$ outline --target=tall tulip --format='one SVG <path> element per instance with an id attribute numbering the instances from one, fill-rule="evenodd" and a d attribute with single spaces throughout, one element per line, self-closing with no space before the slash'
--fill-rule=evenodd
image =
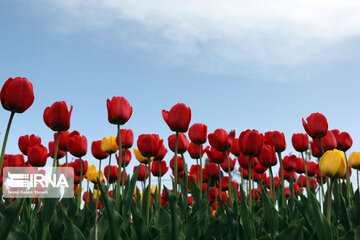
<path id="1" fill-rule="evenodd" d="M 306 122 L 303 118 L 302 120 L 303 126 L 308 135 L 313 138 L 321 138 L 325 136 L 328 130 L 328 125 L 327 120 L 323 114 L 319 113 L 313 113 L 308 117 L 306 118 Z"/>
<path id="2" fill-rule="evenodd" d="M 4 109 L 11 112 L 10 116 L 4 137 L 1 153 L 0 160 L 0 169 L 2 169 L 7 141 L 12 121 L 15 113 L 22 113 L 28 109 L 32 104 L 34 100 L 34 96 L 32 83 L 25 78 L 17 77 L 15 78 L 9 78 L 4 84 L 2 88 L 0 93 L 0 97 L 1 103 Z"/>
<path id="3" fill-rule="evenodd" d="M 299 152 L 303 152 L 307 150 L 309 147 L 309 139 L 307 134 L 301 133 L 294 133 L 292 136 L 292 144 L 295 150 Z"/>
<path id="4" fill-rule="evenodd" d="M 37 167 L 41 167 L 45 166 L 47 158 L 48 158 L 48 151 L 46 147 L 41 145 L 36 145 L 34 146 L 29 148 L 28 151 L 28 161 L 32 166 Z"/>
<path id="5" fill-rule="evenodd" d="M 29 136 L 30 135 L 26 135 L 19 137 L 18 141 L 18 145 L 21 152 L 25 155 L 27 155 L 28 148 L 30 148 L 36 145 L 40 145 L 41 143 L 41 138 L 32 134 Z"/>

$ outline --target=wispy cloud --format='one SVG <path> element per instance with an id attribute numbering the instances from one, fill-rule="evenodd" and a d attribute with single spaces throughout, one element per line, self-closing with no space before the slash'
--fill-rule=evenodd
<path id="1" fill-rule="evenodd" d="M 180 0 L 166 1 L 154 0 L 126 1 L 114 0 L 32 0 L 31 5 L 40 12 L 47 12 L 49 19 L 54 20 L 58 31 L 67 32 L 85 30 L 93 32 L 118 42 L 119 46 L 135 49 L 153 54 L 161 63 L 189 65 L 207 71 L 225 71 L 229 68 L 237 67 L 242 69 L 276 67 L 293 67 L 326 61 L 332 61 L 341 55 L 347 41 L 357 39 L 360 34 L 360 2 L 356 0 L 341 1 L 335 0 L 283 0 L 279 1 L 257 0 L 196 0 Z"/>

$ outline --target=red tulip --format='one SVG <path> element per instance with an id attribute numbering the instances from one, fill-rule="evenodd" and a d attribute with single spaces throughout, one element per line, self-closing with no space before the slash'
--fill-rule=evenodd
<path id="1" fill-rule="evenodd" d="M 185 132 L 188 130 L 189 124 L 191 120 L 191 109 L 184 104 L 182 103 L 178 103 L 172 107 L 170 111 L 162 110 L 162 114 L 163 118 L 172 131 L 179 132 Z"/>
<path id="2" fill-rule="evenodd" d="M 75 131 L 73 131 L 73 132 L 69 134 L 67 141 L 67 148 L 72 155 L 79 158 L 87 154 L 87 140 L 85 136 L 80 136 L 79 132 Z"/>
<path id="3" fill-rule="evenodd" d="M 24 167 L 25 165 L 24 156 L 21 154 L 14 155 L 10 154 L 5 154 L 4 157 L 3 168 L 8 167 Z"/>
<path id="4" fill-rule="evenodd" d="M 177 156 L 177 168 L 178 172 L 183 171 L 184 168 L 182 158 L 179 156 Z M 174 157 L 173 157 L 170 162 L 170 167 L 174 172 L 175 168 L 175 164 Z"/>
<path id="5" fill-rule="evenodd" d="M 191 157 L 191 158 L 195 159 L 199 159 L 200 157 L 199 145 L 194 143 L 195 142 L 190 142 L 189 146 L 188 147 L 188 152 Z M 201 151 L 201 155 L 203 155 L 204 154 L 204 150 L 202 145 L 200 145 Z"/>
<path id="6" fill-rule="evenodd" d="M 337 147 L 337 143 L 336 139 L 334 135 L 331 131 L 328 131 L 325 137 L 321 138 L 321 141 L 323 146 L 324 152 L 335 149 Z M 313 139 L 313 141 L 319 150 L 320 148 L 321 150 L 321 146 L 319 140 L 320 139 Z"/>
<path id="7" fill-rule="evenodd" d="M 304 128 L 308 135 L 313 138 L 321 138 L 325 136 L 328 130 L 328 125 L 327 120 L 323 114 L 319 113 L 313 113 L 308 117 L 306 119 L 307 123 L 303 118 L 302 120 Z"/>
<path id="8" fill-rule="evenodd" d="M 131 152 L 129 149 L 122 149 L 122 157 L 121 166 L 124 166 L 124 160 L 125 154 L 126 156 L 125 167 L 128 166 L 129 162 L 130 163 L 132 157 Z M 119 158 L 118 154 L 115 154 L 116 159 L 119 166 Z M 125 153 L 126 150 L 126 154 Z"/>
<path id="9" fill-rule="evenodd" d="M 226 159 L 225 161 L 223 161 L 220 165 L 223 170 L 223 171 L 227 172 L 229 171 L 227 161 Z M 236 161 L 235 159 L 231 159 L 229 156 L 230 170 L 230 171 L 234 171 L 233 170 L 235 166 Z"/>
<path id="10" fill-rule="evenodd" d="M 274 146 L 263 144 L 262 148 L 258 156 L 258 160 L 263 166 L 268 167 L 274 166 L 277 164 L 277 160 Z"/>
<path id="11" fill-rule="evenodd" d="M 49 156 L 51 157 L 54 158 L 55 150 L 55 143 L 53 140 L 51 143 L 50 141 L 48 145 L 49 151 L 48 157 Z M 63 158 L 66 154 L 65 152 L 59 149 L 58 148 L 57 155 L 57 159 L 59 159 Z"/>
<path id="12" fill-rule="evenodd" d="M 297 178 L 296 184 L 302 187 L 306 187 L 306 176 L 302 175 Z M 317 183 L 315 179 L 313 178 L 309 178 L 309 181 L 310 189 L 316 189 L 317 187 Z"/>
<path id="13" fill-rule="evenodd" d="M 191 165 L 189 173 L 190 174 L 194 175 L 198 175 L 200 170 L 200 165 Z"/>
<path id="14" fill-rule="evenodd" d="M 291 155 L 289 156 L 285 156 L 283 160 L 283 167 L 285 171 L 291 171 L 295 169 L 296 167 L 296 166 L 298 159 L 295 155 Z"/>
<path id="15" fill-rule="evenodd" d="M 139 150 L 144 157 L 152 157 L 156 156 L 161 147 L 163 143 L 163 140 L 160 139 L 159 135 L 155 134 L 141 134 L 138 138 L 137 142 L 137 146 Z"/>
<path id="16" fill-rule="evenodd" d="M 207 138 L 207 126 L 203 124 L 199 123 L 196 123 L 191 126 L 189 130 L 189 136 L 190 140 L 196 144 L 203 144 L 206 142 Z"/>
<path id="17" fill-rule="evenodd" d="M 15 78 L 9 78 L 4 84 L 1 90 L 0 95 L 1 103 L 4 109 L 13 112 L 18 113 L 22 113 L 28 109 L 32 104 L 34 100 L 34 96 L 32 83 L 25 78 L 17 77 Z"/>
<path id="18" fill-rule="evenodd" d="M 206 172 L 209 177 L 218 177 L 219 175 L 219 168 L 217 164 L 213 163 L 209 163 L 205 168 L 206 168 Z"/>
<path id="19" fill-rule="evenodd" d="M 257 156 L 260 152 L 262 148 L 263 142 L 263 135 L 258 132 L 259 131 L 253 130 L 246 130 L 240 134 L 239 140 L 240 146 L 241 151 L 242 149 L 242 154 L 246 156 Z"/>
<path id="20" fill-rule="evenodd" d="M 109 154 L 104 152 L 103 150 L 102 152 L 101 146 L 102 140 L 97 140 L 99 141 L 93 141 L 92 143 L 91 150 L 92 154 L 96 159 L 101 160 L 106 158 L 110 155 Z"/>
<path id="21" fill-rule="evenodd" d="M 314 143 L 314 141 L 313 141 L 311 142 L 310 143 L 310 144 L 312 156 L 319 158 L 322 156 L 321 148 L 320 147 L 320 143 L 318 142 L 319 145 L 317 146 L 318 145 Z"/>
<path id="22" fill-rule="evenodd" d="M 239 166 L 239 170 L 240 174 L 242 174 L 243 179 L 248 179 L 249 178 L 248 174 L 248 170 L 244 168 L 240 167 Z"/>
<path id="23" fill-rule="evenodd" d="M 248 169 L 249 161 L 249 157 L 242 154 L 240 154 L 238 158 L 238 161 L 241 167 L 241 168 L 246 169 Z M 258 161 L 257 157 L 252 157 L 251 160 L 251 167 L 254 167 L 255 161 Z"/>
<path id="24" fill-rule="evenodd" d="M 178 153 L 182 154 L 182 153 L 186 152 L 189 144 L 189 140 L 187 138 L 185 134 L 181 133 L 178 136 Z M 168 145 L 171 150 L 171 151 L 175 152 L 176 136 L 176 134 L 175 134 L 168 136 Z"/>
<path id="25" fill-rule="evenodd" d="M 292 171 L 284 171 L 284 179 L 285 179 L 290 182 L 292 175 L 295 181 L 297 180 L 297 176 L 295 171 L 294 170 Z M 281 173 L 280 168 L 279 170 L 279 176 Z"/>
<path id="26" fill-rule="evenodd" d="M 307 160 L 306 164 L 308 176 L 312 177 L 316 175 L 316 171 L 318 167 L 318 164 L 314 162 L 308 161 Z"/>
<path id="27" fill-rule="evenodd" d="M 33 134 L 31 135 L 26 135 L 19 137 L 18 142 L 18 144 L 19 148 L 24 155 L 27 155 L 28 148 L 32 148 L 30 147 L 41 144 L 41 138 Z"/>
<path id="28" fill-rule="evenodd" d="M 337 142 L 337 149 L 344 151 L 344 152 L 351 148 L 353 141 L 349 133 L 345 132 L 341 132 L 340 134 L 340 131 L 336 129 L 332 130 L 331 131 L 335 137 Z"/>
<path id="29" fill-rule="evenodd" d="M 60 134 L 58 148 L 63 151 L 67 152 L 68 150 L 66 145 L 68 136 L 69 136 L 70 132 L 68 131 L 64 131 L 60 132 Z M 56 141 L 58 132 L 55 132 L 54 135 L 54 141 Z"/>
<path id="30" fill-rule="evenodd" d="M 294 170 L 298 173 L 300 174 L 305 173 L 303 159 L 301 158 L 297 158 L 296 162 L 296 166 Z M 305 163 L 306 165 L 306 160 Z"/>
<path id="31" fill-rule="evenodd" d="M 130 118 L 133 110 L 128 101 L 123 97 L 117 97 L 113 96 L 111 100 L 107 99 L 108 120 L 110 123 L 115 124 L 122 125 L 126 123 Z"/>
<path id="32" fill-rule="evenodd" d="M 257 158 L 254 158 L 254 165 L 253 170 L 257 173 L 261 174 L 265 172 L 266 172 L 266 171 L 268 168 L 264 166 L 259 162 Z"/>
<path id="33" fill-rule="evenodd" d="M 205 150 L 210 161 L 214 163 L 221 163 L 226 160 L 226 154 L 223 152 L 221 152 L 212 147 L 211 149 L 210 147 L 210 151 L 207 147 Z"/>
<path id="34" fill-rule="evenodd" d="M 106 167 L 105 165 L 104 172 L 105 178 L 109 180 L 109 183 L 113 183 L 117 181 L 118 173 L 118 167 L 116 166 L 110 166 L 110 170 L 108 164 Z M 122 180 L 122 176 L 120 179 Z"/>
<path id="35" fill-rule="evenodd" d="M 237 157 L 239 157 L 239 156 L 241 153 L 240 145 L 239 140 L 239 138 L 234 138 L 234 140 L 230 150 L 231 153 Z"/>
<path id="36" fill-rule="evenodd" d="M 270 132 L 266 132 L 264 138 L 264 143 L 268 144 L 269 145 L 274 146 L 276 152 L 283 152 L 286 148 L 286 142 L 284 134 L 279 132 L 280 131 L 268 131 Z"/>
<path id="37" fill-rule="evenodd" d="M 29 147 L 28 156 L 28 160 L 31 165 L 35 167 L 41 167 L 45 166 L 47 160 L 48 154 L 47 148 L 44 146 L 40 145 L 36 145 L 30 148 Z"/>
<path id="38" fill-rule="evenodd" d="M 209 190 L 209 200 L 214 200 L 215 198 L 216 195 L 218 199 L 219 198 L 220 192 L 220 190 L 219 189 L 214 187 L 210 187 Z"/>
<path id="39" fill-rule="evenodd" d="M 74 169 L 74 171 L 75 175 L 79 175 L 81 174 L 80 161 L 80 159 L 76 159 L 73 163 L 72 161 L 72 166 Z M 86 174 L 88 165 L 88 162 L 84 160 L 81 160 L 82 162 L 82 172 L 83 176 Z"/>
<path id="40" fill-rule="evenodd" d="M 203 180 L 202 178 L 203 182 L 203 183 L 207 183 L 209 179 L 209 176 L 208 176 L 206 167 L 202 169 Z"/>
<path id="41" fill-rule="evenodd" d="M 130 129 L 122 129 L 120 130 L 121 142 L 122 148 L 126 148 L 127 149 L 132 147 L 134 139 L 133 131 Z M 118 136 L 117 135 L 117 139 L 116 140 L 118 144 L 119 140 Z"/>
<path id="42" fill-rule="evenodd" d="M 225 176 L 221 178 L 221 190 L 223 191 L 227 191 L 229 188 L 229 177 L 227 176 Z M 217 181 L 218 183 L 220 182 L 218 181 Z"/>
<path id="43" fill-rule="evenodd" d="M 161 146 L 158 151 L 153 160 L 154 161 L 159 161 L 163 160 L 163 159 L 167 153 L 167 149 L 165 148 L 164 144 L 161 144 Z"/>
<path id="44" fill-rule="evenodd" d="M 158 162 L 154 162 L 151 167 L 151 171 L 154 176 L 162 176 L 166 174 L 168 170 L 168 169 L 167 165 L 165 161 L 156 161 Z M 160 164 L 160 170 L 159 167 L 159 162 Z"/>
<path id="45" fill-rule="evenodd" d="M 307 150 L 309 147 L 309 139 L 307 134 L 301 133 L 297 133 L 299 134 L 294 133 L 292 137 L 292 144 L 295 150 L 299 152 L 303 152 Z"/>
<path id="46" fill-rule="evenodd" d="M 326 179 L 327 179 L 325 174 L 321 174 L 320 171 L 319 167 L 317 164 L 316 173 L 316 179 L 318 183 L 321 183 L 321 179 L 322 177 L 322 182 L 325 183 L 326 183 Z"/>
<path id="47" fill-rule="evenodd" d="M 214 131 L 215 132 L 208 135 L 208 138 L 210 145 L 219 151 L 225 152 L 226 151 L 231 148 L 233 141 L 235 137 L 235 132 L 234 130 L 229 133 L 231 134 L 229 134 L 223 129 L 217 129 Z"/>
<path id="48" fill-rule="evenodd" d="M 146 180 L 149 176 L 149 168 L 146 166 L 142 164 L 140 164 L 140 168 L 137 178 L 138 181 L 142 181 L 145 180 L 145 176 L 146 176 Z M 134 166 L 134 173 L 137 170 L 138 166 Z"/>
<path id="49" fill-rule="evenodd" d="M 54 131 L 67 131 L 70 127 L 70 119 L 73 106 L 71 106 L 69 112 L 67 106 L 65 102 L 61 101 L 62 102 L 57 102 L 53 103 L 51 107 L 47 107 L 44 112 L 43 117 L 45 123 L 48 127 Z"/>

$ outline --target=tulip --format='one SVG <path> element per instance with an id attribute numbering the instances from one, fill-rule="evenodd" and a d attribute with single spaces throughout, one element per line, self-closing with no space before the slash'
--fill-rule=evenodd
<path id="1" fill-rule="evenodd" d="M 189 130 L 189 137 L 191 141 L 198 145 L 203 144 L 206 142 L 207 138 L 207 126 L 203 124 L 199 123 L 196 123 L 191 126 Z"/>
<path id="2" fill-rule="evenodd" d="M 302 120 L 304 128 L 308 135 L 313 138 L 321 138 L 325 136 L 328 130 L 328 125 L 327 120 L 323 114 L 319 113 L 313 113 L 308 117 L 306 119 L 307 123 L 303 118 Z"/>
<path id="3" fill-rule="evenodd" d="M 73 106 L 70 107 L 69 111 L 66 104 L 64 101 L 59 101 L 61 102 L 57 102 L 53 103 L 51 107 L 47 107 L 44 112 L 43 117 L 45 123 L 48 127 L 54 131 L 66 131 L 69 129 L 70 125 L 70 119 Z"/>
<path id="4" fill-rule="evenodd" d="M 249 167 L 249 157 L 242 154 L 240 154 L 238 158 L 238 161 L 241 167 L 241 168 L 246 169 L 250 168 Z M 255 163 L 255 161 L 258 161 L 257 157 L 252 157 L 251 160 L 251 167 L 254 167 Z"/>
<path id="5" fill-rule="evenodd" d="M 266 172 L 266 171 L 268 168 L 262 165 L 257 159 L 258 158 L 253 158 L 254 160 L 254 164 L 253 168 L 255 172 L 261 174 L 265 172 Z"/>
<path id="6" fill-rule="evenodd" d="M 175 157 L 172 158 L 170 162 L 170 168 L 174 171 L 178 170 L 177 171 L 179 172 L 184 170 L 183 160 L 182 157 L 178 156 L 177 157 L 177 161 L 174 160 Z M 177 164 L 177 168 L 176 166 L 175 164 Z"/>
<path id="7" fill-rule="evenodd" d="M 74 169 L 75 176 L 76 175 L 81 175 L 85 176 L 86 173 L 88 168 L 88 162 L 84 160 L 80 159 L 76 159 L 72 164 L 72 166 Z"/>
<path id="8" fill-rule="evenodd" d="M 332 178 L 336 178 L 343 177 L 346 171 L 345 155 L 344 152 L 334 149 L 335 150 L 330 150 L 325 153 L 321 158 L 319 164 L 320 171 L 326 175 L 327 176 Z"/>
<path id="9" fill-rule="evenodd" d="M 298 174 L 302 174 L 305 173 L 305 169 L 304 169 L 306 165 L 306 160 L 305 162 L 303 158 L 297 158 L 296 161 L 295 170 Z"/>
<path id="10" fill-rule="evenodd" d="M 5 154 L 7 155 L 4 155 L 4 160 L 3 169 L 2 167 L 1 171 L 6 167 L 24 167 L 25 165 L 24 156 L 21 154 L 13 155 L 9 154 Z"/>
<path id="11" fill-rule="evenodd" d="M 349 158 L 348 163 L 349 166 L 355 169 L 357 169 L 357 184 L 359 190 L 359 171 L 358 171 L 360 168 L 360 152 L 352 152 Z"/>
<path id="12" fill-rule="evenodd" d="M 55 151 L 56 143 L 53 141 L 49 142 L 48 145 L 49 152 L 48 156 L 52 157 L 53 159 L 55 158 L 54 154 L 55 156 Z M 65 152 L 59 149 L 58 149 L 56 158 L 59 159 L 63 158 L 66 154 Z"/>
<path id="13" fill-rule="evenodd" d="M 154 158 L 154 161 L 158 161 L 163 160 L 163 159 L 167 153 L 167 149 L 165 148 L 164 144 L 161 144 L 161 146 L 158 151 Z"/>
<path id="14" fill-rule="evenodd" d="M 182 154 L 187 151 L 187 149 L 189 145 L 189 141 L 186 136 L 185 134 L 181 133 L 178 136 L 178 147 L 177 149 L 178 153 Z M 176 136 L 176 134 L 174 134 L 168 137 L 168 145 L 171 151 L 175 152 Z"/>
<path id="15" fill-rule="evenodd" d="M 75 131 L 73 131 L 73 132 L 69 134 L 69 136 L 67 140 L 67 148 L 72 155 L 76 157 L 80 158 L 85 155 L 86 155 L 87 151 L 87 140 L 85 136 L 80 136 L 79 132 Z"/>
<path id="16" fill-rule="evenodd" d="M 322 152 L 319 145 L 319 148 L 315 143 L 313 140 L 311 143 L 310 141 L 310 144 L 312 156 L 319 158 L 322 156 Z"/>
<path id="17" fill-rule="evenodd" d="M 157 161 L 156 163 L 152 164 L 151 171 L 151 173 L 155 176 L 159 176 L 157 177 L 165 175 L 167 173 L 168 169 L 167 165 L 165 161 Z"/>
<path id="18" fill-rule="evenodd" d="M 295 150 L 299 152 L 303 152 L 307 150 L 309 147 L 309 139 L 307 134 L 301 133 L 297 133 L 299 134 L 294 133 L 292 137 L 292 144 Z"/>
<path id="19" fill-rule="evenodd" d="M 259 131 L 253 130 L 246 130 L 240 134 L 239 141 L 241 150 L 243 155 L 252 157 L 254 156 L 258 156 L 262 148 L 263 142 L 263 135 L 258 132 Z"/>
<path id="20" fill-rule="evenodd" d="M 208 149 L 208 148 L 205 149 L 205 153 L 206 151 L 208 157 L 211 162 L 219 164 L 223 162 L 226 158 L 226 154 L 223 152 L 221 152 L 212 147 L 213 148 Z"/>
<path id="21" fill-rule="evenodd" d="M 332 130 L 333 134 L 334 134 L 337 141 L 337 149 L 341 150 L 345 152 L 350 149 L 353 143 L 353 141 L 349 133 L 345 132 L 342 132 L 338 134 L 337 133 L 336 131 Z"/>
<path id="22" fill-rule="evenodd" d="M 277 160 L 274 146 L 263 144 L 262 148 L 257 158 L 258 160 L 263 166 L 268 167 L 274 166 L 277 164 Z"/>
<path id="23" fill-rule="evenodd" d="M 109 183 L 115 183 L 118 177 L 118 167 L 116 166 L 105 166 L 104 171 L 104 172 L 105 177 Z"/>
<path id="24" fill-rule="evenodd" d="M 121 129 L 120 131 L 120 135 L 122 148 L 126 148 L 127 149 L 132 147 L 134 139 L 133 131 L 130 129 Z M 116 141 L 118 144 L 119 140 L 119 136 L 117 136 Z"/>
<path id="25" fill-rule="evenodd" d="M 30 148 L 36 145 L 42 144 L 41 143 L 41 138 L 33 134 L 31 135 L 26 135 L 19 137 L 18 141 L 18 145 L 21 152 L 25 155 L 27 155 L 28 148 Z"/>
<path id="26" fill-rule="evenodd" d="M 239 138 L 234 138 L 233 143 L 230 149 L 230 152 L 237 157 L 239 157 L 239 156 L 241 153 L 240 145 L 239 140 Z"/>
<path id="27" fill-rule="evenodd" d="M 184 104 L 182 103 L 178 103 L 172 107 L 170 111 L 162 110 L 162 114 L 163 118 L 171 130 L 175 132 L 186 132 L 188 129 L 191 118 L 191 109 Z"/>
<path id="28" fill-rule="evenodd" d="M 199 150 L 199 145 L 195 144 L 194 142 L 190 142 L 189 146 L 188 147 L 188 152 L 191 158 L 194 159 L 199 159 L 201 154 L 202 156 L 204 152 L 203 147 L 204 146 L 200 145 L 200 149 Z"/>
<path id="29" fill-rule="evenodd" d="M 88 165 L 88 167 L 85 175 L 84 175 L 87 180 L 92 182 L 95 181 L 96 181 L 97 175 L 96 166 L 94 165 Z"/>
<path id="30" fill-rule="evenodd" d="M 326 135 L 321 140 L 321 144 L 320 143 L 319 139 L 314 139 L 313 141 L 317 148 L 320 149 L 321 149 L 321 146 L 322 143 L 323 149 L 325 152 L 329 150 L 333 150 L 333 149 L 337 148 L 337 141 L 334 135 L 331 131 L 328 131 Z"/>
<path id="31" fill-rule="evenodd" d="M 292 176 L 295 181 L 297 180 L 297 176 L 295 171 L 293 169 L 292 171 L 288 172 L 290 171 L 284 171 L 284 179 L 285 179 L 290 182 L 291 180 L 291 178 Z M 279 172 L 280 174 L 280 170 L 279 168 Z"/>
<path id="32" fill-rule="evenodd" d="M 156 134 L 141 134 L 138 138 L 137 142 L 137 146 L 139 150 L 144 157 L 152 157 L 156 156 L 163 143 L 163 140 Z"/>
<path id="33" fill-rule="evenodd" d="M 296 166 L 298 159 L 295 155 L 288 155 L 290 156 L 285 156 L 283 160 L 283 167 L 285 171 L 291 171 L 295 169 L 296 167 Z"/>
<path id="34" fill-rule="evenodd" d="M 102 160 L 108 157 L 109 155 L 109 154 L 105 152 L 101 149 L 102 141 L 103 140 L 99 140 L 97 141 L 93 141 L 91 146 L 91 150 L 92 154 L 94 157 L 95 158 L 99 160 Z"/>
<path id="35" fill-rule="evenodd" d="M 70 132 L 68 131 L 62 131 L 60 132 L 58 148 L 63 151 L 67 152 L 68 151 L 66 143 L 67 143 L 67 139 L 70 134 Z M 56 142 L 57 137 L 59 133 L 57 132 L 55 132 L 54 135 L 54 139 Z"/>
<path id="36" fill-rule="evenodd" d="M 35 167 L 41 167 L 45 166 L 48 155 L 48 153 L 47 148 L 41 145 L 36 145 L 28 149 L 28 160 L 31 165 Z"/>
<path id="37" fill-rule="evenodd" d="M 34 100 L 33 86 L 31 82 L 30 82 L 25 78 L 18 77 L 14 78 L 9 78 L 4 84 L 1 90 L 0 95 L 1 103 L 4 109 L 16 113 L 22 113 L 28 109 L 32 104 Z"/>
<path id="38" fill-rule="evenodd" d="M 122 158 L 121 165 L 119 161 L 119 156 L 117 154 L 115 155 L 118 165 L 120 166 L 127 167 L 130 162 L 132 157 L 131 152 L 129 149 L 122 149 Z M 124 159 L 124 158 L 126 158 L 125 162 Z"/>
<path id="39" fill-rule="evenodd" d="M 110 138 L 104 137 L 102 140 L 101 147 L 102 151 L 107 152 L 105 153 L 111 154 L 115 153 L 118 149 L 117 141 L 115 136 L 111 135 Z"/>
<path id="40" fill-rule="evenodd" d="M 108 120 L 109 122 L 113 124 L 122 125 L 126 123 L 130 118 L 132 114 L 133 110 L 128 101 L 123 97 L 117 97 L 113 96 L 111 100 L 107 99 Z"/>
<path id="41" fill-rule="evenodd" d="M 286 148 L 286 142 L 284 134 L 279 132 L 280 131 L 272 131 L 274 132 L 268 131 L 270 132 L 266 132 L 264 136 L 264 143 L 265 143 L 269 145 L 274 146 L 276 152 L 283 152 Z"/>
<path id="42" fill-rule="evenodd" d="M 228 172 L 229 174 L 229 171 L 233 171 L 235 166 L 236 161 L 235 159 L 231 159 L 229 156 L 229 160 L 230 166 L 228 166 L 228 161 L 223 161 L 220 165 L 224 172 Z"/>
<path id="43" fill-rule="evenodd" d="M 318 166 L 318 164 L 317 163 L 308 161 L 307 163 L 306 161 L 306 166 L 308 174 L 308 176 L 313 177 L 316 175 L 316 170 Z"/>
<path id="44" fill-rule="evenodd" d="M 134 166 L 134 172 L 136 171 L 138 167 L 140 166 L 140 169 L 138 174 L 137 179 L 139 181 L 143 181 L 147 178 L 149 177 L 149 168 L 146 166 L 142 164 L 141 164 L 138 166 Z"/>
<path id="45" fill-rule="evenodd" d="M 2 169 L 7 141 L 12 121 L 15 113 L 22 113 L 28 109 L 32 104 L 34 100 L 33 87 L 31 83 L 25 78 L 18 77 L 16 78 L 9 78 L 4 84 L 1 90 L 0 95 L 1 104 L 5 110 L 11 111 L 3 142 L 0 159 L 0 169 Z"/>
<path id="46" fill-rule="evenodd" d="M 217 164 L 213 163 L 210 163 L 205 167 L 206 171 L 206 172 L 208 176 L 213 178 L 218 177 L 219 177 L 219 166 Z"/>
<path id="47" fill-rule="evenodd" d="M 141 163 L 148 164 L 149 162 L 149 158 L 143 156 L 139 150 L 137 149 L 133 149 L 134 154 L 136 159 Z M 152 159 L 154 158 L 150 158 L 150 162 L 151 160 Z"/>
<path id="48" fill-rule="evenodd" d="M 233 141 L 235 137 L 235 132 L 234 130 L 229 133 L 231 134 L 229 134 L 223 129 L 216 129 L 214 132 L 214 133 L 209 134 L 208 137 L 210 145 L 216 149 L 216 150 L 224 152 L 230 149 L 232 145 Z"/>

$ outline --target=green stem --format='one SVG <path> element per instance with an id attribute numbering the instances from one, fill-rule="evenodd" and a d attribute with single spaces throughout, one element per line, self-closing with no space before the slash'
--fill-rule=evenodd
<path id="1" fill-rule="evenodd" d="M 78 209 L 80 209 L 81 204 L 81 200 L 82 184 L 82 176 L 83 174 L 82 163 L 81 156 L 79 160 L 80 160 L 80 185 L 78 191 Z"/>
<path id="2" fill-rule="evenodd" d="M 113 154 L 109 154 L 109 161 L 108 166 L 107 181 L 107 190 L 109 191 L 110 182 L 109 181 L 110 175 L 110 171 L 111 159 L 111 155 Z"/>
<path id="3" fill-rule="evenodd" d="M 272 168 L 270 165 L 269 169 L 270 181 L 270 191 L 274 207 L 275 207 L 275 202 L 276 204 L 275 199 L 274 184 L 274 180 L 273 175 Z"/>
<path id="4" fill-rule="evenodd" d="M 220 196 L 220 201 L 221 199 L 222 186 L 221 181 L 221 167 L 219 163 L 218 162 L 219 174 L 219 182 Z M 216 187 L 216 182 L 215 185 Z"/>
<path id="5" fill-rule="evenodd" d="M 320 146 L 321 147 L 322 155 L 324 154 L 324 150 L 323 145 L 321 139 L 322 138 L 319 138 Z"/>
<path id="6" fill-rule="evenodd" d="M 120 212 L 120 181 L 121 175 L 122 151 L 121 137 L 120 130 L 120 126 L 121 125 L 117 124 L 118 137 L 119 157 L 119 164 L 117 180 L 116 193 L 116 201 L 117 211 Z M 123 186 L 122 187 L 123 189 Z"/>
<path id="7" fill-rule="evenodd" d="M 125 180 L 126 172 L 126 149 L 124 152 L 124 162 L 122 163 L 122 159 L 121 161 L 123 169 L 122 174 L 122 179 L 121 186 L 122 184 L 122 189 L 121 191 L 123 195 L 124 189 Z"/>
<path id="8" fill-rule="evenodd" d="M 101 182 L 101 160 L 99 160 L 99 172 L 98 177 Z M 97 190 L 96 203 L 96 209 L 97 209 L 99 197 L 99 194 Z M 94 191 L 92 192 L 95 192 L 95 188 L 94 186 Z M 98 190 L 99 188 L 99 187 L 98 185 Z M 97 217 L 97 212 L 96 215 Z M 97 184 L 99 185 L 99 183 Z M 95 184 L 94 185 L 95 187 Z"/>
<path id="9" fill-rule="evenodd" d="M 158 161 L 159 174 L 158 179 L 158 205 L 160 209 L 161 203 L 161 161 Z"/>
<path id="10" fill-rule="evenodd" d="M 230 203 L 232 203 L 232 190 L 233 192 L 232 183 L 232 178 L 230 164 L 229 157 L 227 152 L 225 152 L 226 154 L 228 168 L 229 182 L 229 191 L 228 189 L 229 195 Z"/>
<path id="11" fill-rule="evenodd" d="M 149 171 L 149 186 L 148 197 L 147 195 L 148 199 L 147 204 L 146 219 L 146 223 L 148 227 L 149 225 L 150 220 L 149 217 L 149 213 L 151 209 L 152 211 L 151 196 L 151 174 Z M 149 169 L 151 169 L 151 160 L 152 159 L 148 158 L 149 165 Z"/>
<path id="12" fill-rule="evenodd" d="M 301 152 L 302 157 L 303 161 L 304 168 L 306 177 L 306 181 L 307 195 L 309 199 L 310 196 L 310 187 L 309 180 L 308 176 L 306 163 L 304 157 L 303 152 Z"/>
<path id="13" fill-rule="evenodd" d="M 357 185 L 359 191 L 359 170 L 355 170 L 357 171 Z"/>
<path id="14" fill-rule="evenodd" d="M 345 150 L 344 152 L 346 163 L 346 183 L 348 191 L 347 196 L 350 197 L 351 201 L 350 199 L 350 204 L 353 205 L 353 197 L 354 199 L 353 192 L 351 186 L 350 176 L 349 171 L 348 161 Z"/>
<path id="15" fill-rule="evenodd" d="M 174 191 L 176 198 L 178 195 L 177 196 L 178 191 L 177 193 L 178 176 L 178 171 L 177 173 L 178 169 L 177 162 L 178 144 L 178 140 L 179 132 L 176 132 L 176 136 L 175 149 L 174 161 L 175 167 L 174 165 L 175 178 Z"/>
<path id="16" fill-rule="evenodd" d="M 5 152 L 6 145 L 10 129 L 13 118 L 15 114 L 15 112 L 11 112 L 7 127 L 2 147 L 0 161 L 0 169 L 2 169 L 3 163 Z"/>
<path id="17" fill-rule="evenodd" d="M 249 183 L 248 181 L 249 190 L 248 194 L 249 208 L 251 212 L 252 197 L 251 190 L 251 188 L 252 175 L 251 172 L 251 156 L 249 156 L 248 172 L 248 177 Z"/>
<path id="18" fill-rule="evenodd" d="M 281 184 L 282 200 L 282 205 L 285 206 L 286 199 L 285 196 L 285 191 L 284 184 L 285 186 L 284 179 L 283 164 L 282 159 L 281 152 L 277 152 L 280 164 L 281 176 Z"/>
<path id="19" fill-rule="evenodd" d="M 48 225 L 46 222 L 43 226 L 42 233 L 42 238 L 40 239 L 45 240 L 46 240 L 47 235 Z"/>
<path id="20" fill-rule="evenodd" d="M 59 167 L 59 159 L 58 161 L 57 156 L 59 141 L 60 135 L 60 131 L 58 131 L 57 134 L 55 146 L 54 155 L 54 165 L 56 162 L 56 166 Z"/>
<path id="21" fill-rule="evenodd" d="M 201 144 L 199 144 L 199 155 L 200 159 L 199 157 L 200 163 L 200 179 L 199 183 L 200 189 L 200 198 L 202 195 L 202 187 L 203 177 L 202 162 L 202 155 L 201 148 Z"/>
<path id="22" fill-rule="evenodd" d="M 332 194 L 333 180 L 334 179 L 330 178 L 330 188 L 328 190 L 328 195 L 327 210 L 327 220 L 330 226 L 331 224 L 331 210 Z"/>
<path id="23" fill-rule="evenodd" d="M 244 180 L 243 175 L 243 168 L 241 167 L 240 166 L 241 170 L 241 187 L 243 190 L 243 184 Z"/>

